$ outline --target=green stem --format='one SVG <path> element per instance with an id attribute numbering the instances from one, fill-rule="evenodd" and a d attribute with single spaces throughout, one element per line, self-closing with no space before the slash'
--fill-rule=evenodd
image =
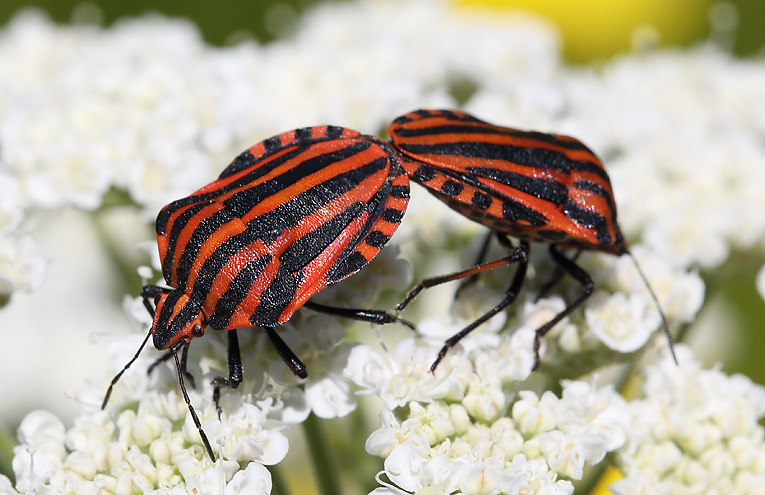
<path id="1" fill-rule="evenodd" d="M 12 468 L 13 449 L 17 444 L 15 440 L 4 428 L 0 428 L 0 474 L 4 474 L 10 479 L 12 483 L 15 483 L 15 477 Z"/>
<path id="2" fill-rule="evenodd" d="M 274 466 L 269 466 L 269 470 L 271 474 L 272 480 L 272 489 L 271 493 L 274 495 L 289 495 L 290 491 L 288 486 L 282 474 L 281 470 L 278 465 Z"/>
<path id="3" fill-rule="evenodd" d="M 303 423 L 303 429 L 306 437 L 311 459 L 313 464 L 320 495 L 339 495 L 341 490 L 337 467 L 331 454 L 326 437 L 317 417 L 312 414 Z"/>

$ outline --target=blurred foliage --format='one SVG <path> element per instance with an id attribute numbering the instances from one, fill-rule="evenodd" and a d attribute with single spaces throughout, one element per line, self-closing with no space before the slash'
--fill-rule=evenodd
<path id="1" fill-rule="evenodd" d="M 759 0 L 714 1 L 710 0 L 625 0 L 617 2 L 610 0 L 580 0 L 576 2 L 562 2 L 558 0 L 453 0 L 460 5 L 527 11 L 545 17 L 557 27 L 562 36 L 564 57 L 571 62 L 584 63 L 600 61 L 619 53 L 642 47 L 659 46 L 688 46 L 701 40 L 712 39 L 740 55 L 760 54 L 765 43 L 765 31 L 761 27 L 765 14 L 765 4 Z M 199 26 L 206 41 L 215 45 L 231 44 L 243 38 L 252 38 L 265 42 L 289 31 L 303 10 L 321 0 L 229 0 L 221 3 L 201 1 L 167 0 L 135 0 L 131 2 L 66 0 L 5 0 L 0 3 L 0 25 L 4 25 L 19 9 L 34 7 L 44 10 L 57 22 L 94 22 L 109 25 L 121 18 L 134 16 L 149 12 L 158 12 L 168 16 L 188 18 Z"/>
<path id="2" fill-rule="evenodd" d="M 269 41 L 290 30 L 301 13 L 309 6 L 318 2 L 318 0 L 229 0 L 221 2 L 174 0 L 134 0 L 130 2 L 123 2 L 112 0 L 101 0 L 93 2 L 84 2 L 80 0 L 4 0 L 0 2 L 0 25 L 4 25 L 18 11 L 27 8 L 37 8 L 43 10 L 54 20 L 60 23 L 77 22 L 110 25 L 122 18 L 133 17 L 151 12 L 158 13 L 171 17 L 179 17 L 191 20 L 199 27 L 205 40 L 212 45 L 228 45 L 247 38 L 253 38 L 263 42 Z"/>

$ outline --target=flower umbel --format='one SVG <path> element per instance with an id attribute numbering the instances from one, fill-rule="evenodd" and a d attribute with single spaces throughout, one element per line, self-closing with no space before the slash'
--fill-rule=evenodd
<path id="1" fill-rule="evenodd" d="M 644 492 L 647 486 L 655 487 L 656 493 L 678 494 L 709 493 L 751 494 L 760 492 L 765 486 L 765 428 L 759 423 L 765 415 L 765 387 L 754 384 L 747 377 L 740 375 L 727 376 L 718 369 L 703 369 L 686 347 L 680 347 L 683 366 L 674 366 L 668 358 L 645 369 L 645 382 L 642 393 L 644 397 L 629 404 L 633 419 L 624 446 L 617 452 L 618 465 L 626 477 L 613 485 L 612 490 L 618 495 Z"/>

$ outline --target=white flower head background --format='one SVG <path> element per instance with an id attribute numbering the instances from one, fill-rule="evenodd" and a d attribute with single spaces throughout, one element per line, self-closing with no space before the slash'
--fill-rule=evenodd
<path id="1" fill-rule="evenodd" d="M 272 493 L 308 491 L 299 450 L 309 451 L 322 489 L 386 494 L 587 494 L 605 471 L 621 473 L 610 489 L 616 494 L 765 493 L 765 388 L 712 365 L 739 333 L 721 303 L 707 294 L 704 280 L 720 281 L 739 257 L 757 277 L 749 292 L 765 295 L 765 62 L 737 59 L 713 45 L 621 56 L 596 69 L 563 65 L 554 29 L 528 16 L 465 10 L 438 1 L 364 1 L 322 5 L 304 14 L 294 34 L 267 45 L 248 42 L 226 48 L 210 48 L 188 22 L 151 16 L 124 21 L 110 27 L 57 26 L 37 12 L 21 13 L 0 31 L 0 372 L 0 427 L 17 429 L 7 478 L 0 475 L 0 493 Z M 678 344 L 679 367 L 668 357 L 656 307 L 629 258 L 585 252 L 577 260 L 594 278 L 597 290 L 583 308 L 561 321 L 542 343 L 542 370 L 531 374 L 533 331 L 565 307 L 581 287 L 564 281 L 537 301 L 536 294 L 555 271 L 544 246 L 533 245 L 528 281 L 516 303 L 462 341 L 431 374 L 429 367 L 444 340 L 501 300 L 513 268 L 486 273 L 454 301 L 452 285 L 426 291 L 402 316 L 419 324 L 417 335 L 395 324 L 377 329 L 301 310 L 278 332 L 308 367 L 308 380 L 294 378 L 259 329 L 239 331 L 246 381 L 235 391 L 223 390 L 221 419 L 211 401 L 211 378 L 226 375 L 226 338 L 211 331 L 192 342 L 188 368 L 197 386 L 188 390 L 218 460 L 209 461 L 182 397 L 172 359 L 147 376 L 146 368 L 161 355 L 149 346 L 117 384 L 106 410 L 99 410 L 108 382 L 135 353 L 151 322 L 137 295 L 137 269 L 146 283 L 161 283 L 152 223 L 160 207 L 207 184 L 242 150 L 276 133 L 308 125 L 335 124 L 378 135 L 393 118 L 418 108 L 458 108 L 497 124 L 577 136 L 601 155 L 613 182 L 621 226 L 675 333 L 690 336 L 692 345 Z M 484 231 L 413 185 L 409 210 L 391 243 L 360 273 L 318 294 L 317 300 L 346 307 L 393 308 L 416 278 L 446 273 L 473 264 Z M 454 81 L 469 81 L 473 92 L 456 99 Z"/>

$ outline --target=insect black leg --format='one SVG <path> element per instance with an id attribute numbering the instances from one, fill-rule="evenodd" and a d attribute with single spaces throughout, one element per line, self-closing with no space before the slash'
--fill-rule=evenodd
<path id="1" fill-rule="evenodd" d="M 147 285 L 142 288 L 141 295 L 143 302 L 144 306 L 147 310 L 153 319 L 155 314 L 155 310 L 151 303 L 157 295 L 164 293 L 170 293 L 173 289 L 158 286 L 154 285 Z"/>
<path id="2" fill-rule="evenodd" d="M 560 282 L 565 274 L 564 270 L 560 266 L 556 266 L 554 273 L 550 280 L 542 286 L 535 300 L 538 301 L 543 297 L 556 285 Z M 575 262 L 581 254 L 582 250 L 578 249 L 570 259 L 573 262 Z"/>
<path id="3" fill-rule="evenodd" d="M 539 367 L 541 363 L 539 355 L 539 349 L 541 344 L 541 340 L 552 328 L 555 325 L 590 297 L 594 290 L 594 283 L 588 274 L 572 260 L 567 258 L 560 252 L 556 248 L 554 244 L 548 248 L 552 258 L 559 267 L 583 286 L 584 292 L 551 320 L 543 325 L 535 331 L 534 348 L 534 363 L 532 371 L 536 371 Z"/>
<path id="4" fill-rule="evenodd" d="M 133 363 L 139 356 L 142 350 L 148 341 L 152 334 L 151 327 L 149 331 L 133 357 L 123 368 L 112 380 L 108 388 L 102 403 L 102 411 L 106 406 L 112 392 L 113 386 L 116 384 L 123 374 Z"/>
<path id="5" fill-rule="evenodd" d="M 515 263 L 526 263 L 528 256 L 528 244 L 517 247 L 512 247 L 508 241 L 507 245 L 512 249 L 512 253 L 507 256 L 494 261 L 484 263 L 462 271 L 456 272 L 450 274 L 423 279 L 420 283 L 409 291 L 404 299 L 395 309 L 401 312 L 422 290 L 446 283 L 475 275 L 485 271 Z"/>
<path id="6" fill-rule="evenodd" d="M 474 265 L 481 265 L 485 260 L 493 233 L 493 231 L 489 231 L 485 236 L 478 254 L 474 263 Z M 461 282 L 455 293 L 454 298 L 457 299 L 462 292 L 467 288 L 473 285 L 477 282 L 479 274 L 477 273 L 468 277 Z"/>
<path id="7" fill-rule="evenodd" d="M 181 368 L 184 375 L 189 382 L 192 388 L 196 388 L 195 384 L 195 380 L 192 374 L 187 371 L 187 366 L 188 344 L 184 347 L 181 359 Z M 147 369 L 147 375 L 151 375 L 155 368 L 161 364 L 173 358 L 173 351 L 168 351 L 152 363 Z"/>
<path id="8" fill-rule="evenodd" d="M 228 347 L 227 354 L 228 370 L 229 374 L 228 378 L 217 376 L 211 382 L 214 387 L 213 400 L 220 419 L 222 414 L 222 410 L 220 406 L 220 387 L 236 389 L 243 380 L 243 369 L 238 338 L 236 329 L 228 330 Z"/>
<path id="9" fill-rule="evenodd" d="M 515 301 L 524 281 L 527 272 L 528 262 L 528 252 L 529 248 L 528 243 L 524 242 L 517 248 L 513 248 L 508 239 L 504 236 L 498 236 L 502 245 L 511 248 L 515 250 L 512 256 L 516 253 L 522 254 L 517 261 L 519 265 L 517 270 L 510 285 L 505 293 L 504 298 L 497 305 L 470 324 L 446 340 L 444 345 L 440 350 L 436 359 L 431 366 L 431 372 L 435 372 L 438 365 L 448 352 L 452 348 L 463 338 L 479 326 L 497 314 Z"/>
<path id="10" fill-rule="evenodd" d="M 147 369 L 147 375 L 151 375 L 154 369 L 161 364 L 171 359 L 172 359 L 173 353 L 170 351 L 168 351 L 159 358 L 154 361 Z M 188 379 L 188 375 L 187 376 Z"/>
<path id="11" fill-rule="evenodd" d="M 342 308 L 320 304 L 309 300 L 303 305 L 308 309 L 321 313 L 339 317 L 377 324 L 400 323 L 415 331 L 415 326 L 410 322 L 384 311 L 378 310 L 357 309 L 349 308 Z"/>
<path id="12" fill-rule="evenodd" d="M 303 378 L 307 378 L 307 372 L 305 366 L 295 354 L 272 327 L 264 327 L 271 342 L 278 354 L 296 376 Z"/>
<path id="13" fill-rule="evenodd" d="M 212 462 L 215 462 L 216 459 L 204 430 L 202 428 L 201 423 L 191 403 L 184 384 L 182 366 L 177 355 L 178 349 L 183 346 L 188 346 L 188 343 L 181 342 L 172 349 L 172 354 L 175 360 L 179 383 L 184 399 L 188 407 L 194 423 L 198 430 L 204 446 Z"/>

